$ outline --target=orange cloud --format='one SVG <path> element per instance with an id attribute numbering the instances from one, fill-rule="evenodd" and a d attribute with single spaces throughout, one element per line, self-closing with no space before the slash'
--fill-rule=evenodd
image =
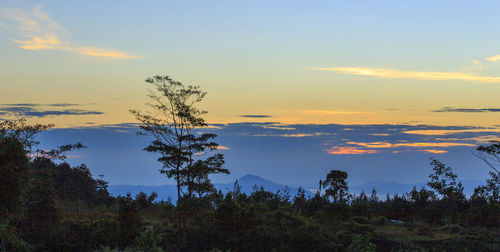
<path id="1" fill-rule="evenodd" d="M 385 148 L 406 147 L 442 147 L 446 148 L 448 147 L 469 146 L 475 146 L 474 144 L 464 143 L 441 142 L 425 142 L 403 143 L 398 143 L 394 144 L 383 142 L 373 142 L 369 143 L 355 142 L 348 142 L 348 144 L 362 146 L 362 147 L 373 148 Z"/>
<path id="2" fill-rule="evenodd" d="M 409 71 L 404 71 L 389 69 L 378 68 L 356 67 L 332 67 L 328 68 L 312 68 L 312 70 L 331 71 L 338 72 L 346 74 L 354 75 L 369 76 L 383 78 L 406 79 L 431 80 L 454 80 L 473 81 L 491 83 L 500 83 L 500 77 L 494 76 L 483 76 L 466 73 L 458 72 L 431 72 Z"/>
<path id="3" fill-rule="evenodd" d="M 303 133 L 300 133 L 296 134 L 282 134 L 278 136 L 287 137 L 304 137 L 315 136 L 312 134 Z"/>
<path id="4" fill-rule="evenodd" d="M 261 137 L 263 136 L 282 137 L 293 137 L 297 138 L 302 137 L 309 137 L 326 135 L 330 135 L 330 133 L 318 132 L 314 133 L 304 133 L 286 134 L 255 134 L 251 136 L 257 136 Z"/>
<path id="5" fill-rule="evenodd" d="M 346 155 L 346 154 L 350 155 L 355 154 L 355 155 L 360 154 L 373 154 L 379 152 L 375 150 L 364 149 L 360 149 L 355 147 L 332 147 L 326 151 L 328 152 L 326 153 L 333 155 Z"/>
<path id="6" fill-rule="evenodd" d="M 478 142 L 482 142 L 499 141 L 500 139 L 500 137 L 495 135 L 487 135 L 483 136 L 474 137 L 466 138 L 436 138 L 436 140 L 447 141 L 467 141 L 469 140 Z"/>
<path id="7" fill-rule="evenodd" d="M 48 35 L 45 37 L 34 37 L 30 40 L 12 40 L 17 43 L 18 43 L 21 48 L 28 50 L 38 50 L 57 49 L 64 49 L 66 48 L 60 44 L 62 44 L 61 42 L 56 36 L 52 35 Z"/>
<path id="8" fill-rule="evenodd" d="M 348 144 L 361 146 L 371 148 L 388 148 L 392 147 L 392 145 L 391 143 L 379 142 L 363 143 L 353 142 L 348 142 Z"/>
<path id="9" fill-rule="evenodd" d="M 448 135 L 458 133 L 464 133 L 483 132 L 500 132 L 500 129 L 468 129 L 464 130 L 417 130 L 403 131 L 403 133 L 407 134 L 426 135 Z"/>
<path id="10" fill-rule="evenodd" d="M 86 48 L 77 49 L 78 53 L 84 55 L 95 57 L 113 58 L 122 59 L 133 59 L 138 57 L 130 55 L 129 55 L 125 53 L 115 51 L 100 49 L 88 47 L 84 47 Z"/>
<path id="11" fill-rule="evenodd" d="M 414 143 L 405 143 L 393 144 L 393 147 L 446 147 L 444 148 L 449 147 L 468 146 L 475 146 L 477 145 L 466 143 L 460 143 L 442 142 L 418 142 Z"/>
<path id="12" fill-rule="evenodd" d="M 423 151 L 436 154 L 441 154 L 448 153 L 448 151 L 444 150 L 428 149 L 427 149 L 423 150 Z"/>
<path id="13" fill-rule="evenodd" d="M 219 147 L 218 145 L 216 149 L 219 150 L 230 150 L 230 148 L 225 146 L 219 145 Z"/>

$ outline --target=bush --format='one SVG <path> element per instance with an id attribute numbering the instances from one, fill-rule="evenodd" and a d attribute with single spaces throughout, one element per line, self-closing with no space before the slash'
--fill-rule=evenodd
<path id="1" fill-rule="evenodd" d="M 376 246 L 372 243 L 370 242 L 371 236 L 372 235 L 366 234 L 362 235 L 355 235 L 353 236 L 351 244 L 347 247 L 346 251 L 352 251 L 357 252 L 361 251 L 365 252 L 374 251 L 376 250 Z"/>
<path id="2" fill-rule="evenodd" d="M 369 223 L 372 223 L 370 224 L 381 226 L 386 224 L 387 222 L 387 218 L 384 216 L 376 216 L 374 217 L 373 217 L 369 219 Z"/>

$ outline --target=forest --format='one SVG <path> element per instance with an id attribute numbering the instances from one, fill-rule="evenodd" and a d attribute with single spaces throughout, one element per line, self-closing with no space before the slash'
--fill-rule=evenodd
<path id="1" fill-rule="evenodd" d="M 23 119 L 0 122 L 0 251 L 500 251 L 500 140 L 476 147 L 476 155 L 490 167 L 490 176 L 482 186 L 478 186 L 470 197 L 466 197 L 453 169 L 437 159 L 430 159 L 427 185 L 402 194 L 389 195 L 381 198 L 374 189 L 369 193 L 349 194 L 348 174 L 341 170 L 330 170 L 326 177 L 318 177 L 318 191 L 310 198 L 301 189 L 296 196 L 286 191 L 270 192 L 256 186 L 252 194 L 243 193 L 236 180 L 233 190 L 225 194 L 215 189 L 210 179 L 212 174 L 229 174 L 231 164 L 225 164 L 223 155 L 217 151 L 216 135 L 208 133 L 196 134 L 195 129 L 209 126 L 202 117 L 206 112 L 195 107 L 207 95 L 196 86 L 186 86 L 165 76 L 155 76 L 145 80 L 152 88 L 149 106 L 157 113 L 130 111 L 141 123 L 140 134 L 150 138 L 152 142 L 143 150 L 157 154 L 161 174 L 175 182 L 177 187 L 177 200 L 158 200 L 156 193 L 118 196 L 109 195 L 108 182 L 101 176 L 95 176 L 85 164 L 73 166 L 66 162 L 68 152 L 86 148 L 82 143 L 69 144 L 50 150 L 38 150 L 37 133 L 50 129 L 53 125 L 29 124 Z"/>

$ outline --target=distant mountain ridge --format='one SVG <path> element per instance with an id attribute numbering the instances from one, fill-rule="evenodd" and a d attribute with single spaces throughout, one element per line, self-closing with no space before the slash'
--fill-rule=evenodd
<path id="1" fill-rule="evenodd" d="M 349 186 L 349 192 L 355 194 L 359 194 L 364 191 L 368 195 L 374 187 L 377 191 L 378 196 L 389 194 L 392 195 L 397 194 L 401 195 L 412 190 L 415 185 L 419 190 L 426 183 L 408 184 L 404 184 L 393 181 L 373 181 L 358 185 Z M 175 185 L 145 186 L 147 185 L 110 185 L 108 189 L 111 194 L 115 196 L 130 194 L 134 196 L 141 192 L 148 194 L 148 195 L 155 191 L 158 195 L 158 200 L 168 200 L 169 198 L 174 202 L 177 197 L 177 190 Z M 242 192 L 249 195 L 255 190 L 261 187 L 265 190 L 274 193 L 288 191 L 291 199 L 298 194 L 299 186 L 288 186 L 276 183 L 253 174 L 248 174 L 237 179 Z M 471 195 L 475 187 L 486 183 L 481 180 L 461 180 L 464 187 L 464 192 L 467 196 Z M 213 186 L 224 193 L 234 190 L 234 183 L 217 183 Z M 301 187 L 305 190 L 306 197 L 312 197 L 317 190 L 317 186 L 310 185 Z"/>
<path id="2" fill-rule="evenodd" d="M 148 194 L 148 195 L 155 191 L 158 195 L 158 200 L 167 200 L 170 198 L 173 202 L 177 197 L 177 190 L 175 185 L 145 186 L 147 185 L 110 185 L 108 188 L 109 192 L 114 196 L 125 195 L 129 193 L 133 196 L 141 192 Z M 297 187 L 282 185 L 255 175 L 249 174 L 241 177 L 237 180 L 242 192 L 250 195 L 254 190 L 258 190 L 261 186 L 265 191 L 269 191 L 275 193 L 279 191 L 282 192 L 287 191 L 292 199 L 296 195 L 297 195 L 299 188 Z M 224 193 L 234 190 L 234 183 L 217 183 L 213 186 L 218 190 L 220 190 Z M 305 191 L 306 196 L 312 196 L 312 192 Z"/>
<path id="3" fill-rule="evenodd" d="M 376 189 L 378 194 L 388 194 L 392 195 L 397 193 L 397 194 L 401 195 L 412 190 L 414 186 L 419 190 L 423 187 L 426 186 L 427 189 L 426 183 L 422 182 L 423 183 L 407 184 L 399 183 L 395 181 L 371 181 L 361 185 L 349 186 L 349 191 L 352 193 L 359 194 L 364 191 L 366 193 L 371 193 L 371 191 L 374 187 Z M 484 185 L 486 183 L 484 180 L 468 179 L 456 181 L 461 182 L 464 188 L 464 194 L 467 196 L 471 196 L 475 188 L 480 185 Z"/>

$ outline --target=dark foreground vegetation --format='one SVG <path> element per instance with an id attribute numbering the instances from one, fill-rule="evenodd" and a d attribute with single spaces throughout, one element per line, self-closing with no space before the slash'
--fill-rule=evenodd
<path id="1" fill-rule="evenodd" d="M 152 136 L 154 140 L 145 150 L 159 153 L 163 173 L 177 182 L 179 200 L 175 202 L 156 200 L 156 194 L 113 197 L 107 192 L 107 182 L 101 177 L 95 179 L 85 165 L 72 167 L 64 161 L 66 151 L 84 148 L 82 144 L 65 145 L 51 151 L 35 150 L 35 134 L 50 127 L 41 125 L 27 126 L 23 120 L 0 122 L 0 251 L 409 251 L 500 251 L 500 175 L 497 169 L 500 161 L 500 142 L 494 142 L 478 148 L 477 156 L 491 166 L 490 177 L 483 186 L 478 186 L 470 199 L 466 197 L 454 171 L 438 160 L 432 159 L 427 187 L 413 190 L 403 195 L 393 195 L 380 199 L 375 190 L 368 194 L 350 195 L 346 181 L 348 174 L 339 170 L 333 170 L 320 181 L 318 191 L 313 197 L 306 197 L 302 190 L 295 196 L 285 192 L 268 192 L 256 187 L 250 195 L 242 193 L 236 181 L 233 191 L 226 194 L 216 191 L 208 178 L 209 174 L 230 172 L 222 167 L 224 163 L 222 154 L 209 155 L 203 159 L 194 154 L 203 151 L 216 151 L 215 135 L 191 133 L 191 129 L 206 125 L 199 117 L 203 112 L 186 105 L 185 94 L 200 101 L 204 94 L 195 87 L 184 88 L 181 84 L 159 76 L 148 83 L 158 84 L 162 94 L 173 102 L 172 111 L 165 114 L 175 116 L 175 124 L 167 124 L 148 115 L 133 111 L 141 121 L 144 133 Z M 157 108 L 162 110 L 168 109 L 158 96 L 151 97 L 160 102 Z"/>

